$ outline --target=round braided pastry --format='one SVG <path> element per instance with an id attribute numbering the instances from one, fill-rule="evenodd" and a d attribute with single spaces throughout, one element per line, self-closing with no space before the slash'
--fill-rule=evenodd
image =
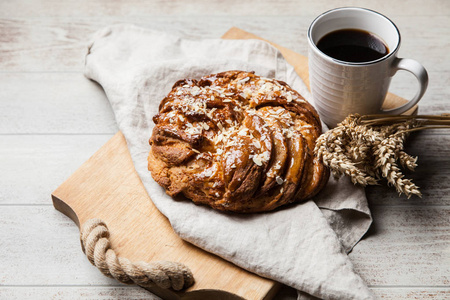
<path id="1" fill-rule="evenodd" d="M 321 133 L 321 124 L 317 112 L 300 94 L 292 89 L 284 82 L 257 76 L 252 73 L 240 71 L 229 71 L 203 77 L 199 80 L 188 79 L 178 81 L 160 104 L 159 113 L 152 118 L 155 124 L 150 141 L 151 149 L 148 159 L 148 167 L 154 179 L 172 196 L 182 194 L 197 204 L 206 204 L 217 210 L 240 212 L 258 212 L 272 210 L 284 204 L 303 201 L 312 197 L 326 184 L 330 172 L 314 155 L 313 151 L 316 140 Z"/>

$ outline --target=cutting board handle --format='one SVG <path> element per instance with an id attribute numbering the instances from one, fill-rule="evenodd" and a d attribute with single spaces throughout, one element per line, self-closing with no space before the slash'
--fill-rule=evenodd
<path id="1" fill-rule="evenodd" d="M 105 222 L 100 219 L 94 218 L 86 221 L 83 225 L 80 231 L 80 239 L 83 251 L 91 263 L 99 269 L 105 276 L 115 278 L 120 282 L 126 284 L 134 283 L 141 286 L 156 285 L 162 288 L 170 288 L 177 291 L 188 288 L 194 284 L 194 278 L 190 269 L 182 263 L 166 261 L 158 261 L 149 263 L 145 262 L 137 262 L 133 263 L 126 258 L 118 257 L 112 247 L 109 239 L 110 235 L 109 230 Z"/>
<path id="2" fill-rule="evenodd" d="M 109 230 L 105 222 L 97 218 L 87 220 L 84 224 L 80 224 L 80 220 L 74 210 L 65 202 L 52 195 L 53 204 L 56 209 L 63 213 L 74 221 L 80 229 L 80 239 L 82 250 L 86 255 L 91 264 L 95 266 L 107 277 L 114 278 L 124 284 L 136 284 L 159 295 L 164 295 L 165 299 L 180 299 L 176 294 L 164 292 L 164 289 L 171 289 L 178 291 L 188 288 L 194 284 L 194 278 L 190 269 L 182 263 L 166 261 L 158 261 L 150 263 L 140 261 L 135 263 L 130 262 L 127 258 L 119 257 L 111 246 Z"/>

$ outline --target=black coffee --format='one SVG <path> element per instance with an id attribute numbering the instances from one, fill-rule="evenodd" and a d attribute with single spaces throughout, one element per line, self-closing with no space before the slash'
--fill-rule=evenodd
<path id="1" fill-rule="evenodd" d="M 321 38 L 317 44 L 317 47 L 324 53 L 329 56 L 342 61 L 353 62 L 369 62 L 381 58 L 389 53 L 389 49 L 380 38 L 369 32 L 363 30 L 353 29 L 344 29 L 331 32 Z"/>

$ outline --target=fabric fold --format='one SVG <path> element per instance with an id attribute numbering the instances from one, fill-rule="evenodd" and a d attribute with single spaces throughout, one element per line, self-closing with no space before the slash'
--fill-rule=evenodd
<path id="1" fill-rule="evenodd" d="M 231 70 L 255 71 L 257 75 L 285 81 L 311 102 L 311 98 L 307 88 L 278 50 L 266 42 L 255 40 L 187 39 L 130 25 L 116 25 L 101 30 L 93 37 L 86 59 L 85 75 L 102 86 L 113 108 L 118 125 L 125 137 L 136 170 L 156 207 L 168 218 L 176 233 L 182 238 L 243 268 L 290 286 L 298 290 L 323 299 L 372 299 L 372 294 L 363 281 L 354 271 L 351 261 L 346 255 L 368 229 L 371 219 L 364 191 L 344 180 L 336 181 L 330 178 L 329 184 L 314 200 L 266 213 L 244 215 L 223 213 L 186 201 L 174 200 L 152 179 L 147 167 L 147 156 L 150 149 L 148 142 L 153 127 L 152 118 L 158 111 L 159 104 L 177 80 L 187 78 L 199 78 L 204 75 Z"/>

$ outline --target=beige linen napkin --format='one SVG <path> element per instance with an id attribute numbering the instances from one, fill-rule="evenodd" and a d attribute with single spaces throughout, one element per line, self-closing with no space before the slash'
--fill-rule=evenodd
<path id="1" fill-rule="evenodd" d="M 229 40 L 215 39 L 191 40 L 130 25 L 115 25 L 97 32 L 90 46 L 86 59 L 85 76 L 101 84 L 113 108 L 118 125 L 125 137 L 136 169 L 144 185 L 156 206 L 169 220 L 174 230 L 180 237 L 245 269 L 285 284 L 299 290 L 299 298 L 307 294 L 324 299 L 372 299 L 372 295 L 362 280 L 353 270 L 352 264 L 346 254 L 358 241 L 370 226 L 371 220 L 364 191 L 343 178 L 338 182 L 331 179 L 324 191 L 312 201 L 266 213 L 245 215 L 220 213 L 204 206 L 198 206 L 189 201 L 175 200 L 165 194 L 164 190 L 155 183 L 147 169 L 148 141 L 153 127 L 152 116 L 157 113 L 159 104 L 177 80 L 187 78 L 199 78 L 203 75 L 230 70 L 255 71 L 257 75 L 285 81 L 311 102 L 311 98 L 307 89 L 292 67 L 288 65 L 278 50 L 265 42 L 257 40 Z"/>

